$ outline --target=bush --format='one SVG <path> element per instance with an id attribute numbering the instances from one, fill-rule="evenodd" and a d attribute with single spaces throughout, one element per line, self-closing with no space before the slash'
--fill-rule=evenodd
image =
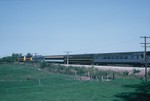
<path id="1" fill-rule="evenodd" d="M 126 70 L 124 73 L 123 71 L 123 76 L 128 76 L 129 74 L 128 70 L 127 72 Z"/>
<path id="2" fill-rule="evenodd" d="M 150 71 L 149 69 L 148 74 L 150 77 Z"/>
<path id="3" fill-rule="evenodd" d="M 49 65 L 45 62 L 41 62 L 40 64 L 40 68 L 44 68 L 48 66 Z"/>
<path id="4" fill-rule="evenodd" d="M 125 72 L 118 73 L 111 71 L 102 71 L 97 69 L 93 67 L 89 68 L 81 67 L 76 67 L 70 66 L 68 67 L 60 65 L 50 64 L 45 62 L 41 62 L 40 67 L 44 69 L 45 67 L 49 72 L 56 73 L 68 74 L 73 75 L 88 76 L 94 79 L 101 79 L 102 75 L 105 79 L 106 78 L 114 79 L 115 77 L 124 76 L 128 76 L 129 74 L 129 72 L 127 71 L 123 71 Z M 139 72 L 139 70 L 134 70 L 134 74 L 135 73 Z M 150 76 L 150 72 L 149 70 L 149 74 Z"/>
<path id="5" fill-rule="evenodd" d="M 77 72 L 77 74 L 81 75 L 85 75 L 86 73 L 86 71 L 84 67 L 80 68 L 82 67 L 74 67 L 74 68 Z"/>
<path id="6" fill-rule="evenodd" d="M 133 73 L 136 74 L 134 73 L 139 73 L 140 71 L 141 70 L 133 69 Z"/>

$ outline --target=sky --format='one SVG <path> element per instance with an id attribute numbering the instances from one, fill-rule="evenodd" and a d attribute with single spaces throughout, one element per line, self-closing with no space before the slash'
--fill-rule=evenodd
<path id="1" fill-rule="evenodd" d="M 142 51 L 145 49 L 139 44 L 145 41 L 139 36 L 150 36 L 150 0 L 0 0 L 0 57 L 8 56 L 14 53 L 21 53 L 24 55 L 28 53 L 35 53 L 43 55 L 55 55 L 66 54 L 65 51 L 70 51 L 70 54 L 81 54 L 96 53 L 123 52 Z M 150 42 L 149 38 L 146 42 Z"/>

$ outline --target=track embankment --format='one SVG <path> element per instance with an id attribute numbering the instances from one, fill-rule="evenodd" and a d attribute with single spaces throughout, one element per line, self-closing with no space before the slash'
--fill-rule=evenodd
<path id="1" fill-rule="evenodd" d="M 72 64 L 66 65 L 68 64 L 61 64 L 64 66 L 68 66 L 79 67 L 83 68 L 81 67 L 88 68 L 93 68 L 91 67 L 96 68 L 99 70 L 106 71 L 122 72 L 128 71 L 129 73 L 129 74 L 134 72 L 136 70 L 140 71 L 138 73 L 138 75 L 144 75 L 145 71 L 145 67 L 130 67 L 116 66 L 105 66 L 91 65 L 78 65 Z M 148 72 L 150 69 L 150 68 L 148 68 Z"/>

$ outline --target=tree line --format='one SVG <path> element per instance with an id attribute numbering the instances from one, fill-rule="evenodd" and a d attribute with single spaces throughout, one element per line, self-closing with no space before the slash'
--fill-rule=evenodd
<path id="1" fill-rule="evenodd" d="M 19 57 L 22 57 L 23 55 L 19 53 L 12 53 L 12 55 L 11 56 L 7 56 L 0 58 L 0 63 L 5 63 L 3 62 L 8 63 L 17 62 Z M 32 54 L 31 53 L 27 53 L 26 56 L 32 56 Z"/>

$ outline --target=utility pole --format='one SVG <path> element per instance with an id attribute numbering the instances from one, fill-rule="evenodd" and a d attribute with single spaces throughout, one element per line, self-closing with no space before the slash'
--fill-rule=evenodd
<path id="1" fill-rule="evenodd" d="M 67 53 L 67 69 L 69 65 L 69 53 L 71 53 L 71 51 L 67 51 L 64 53 Z"/>
<path id="2" fill-rule="evenodd" d="M 139 38 L 144 38 L 144 43 L 140 43 L 143 44 L 144 44 L 144 58 L 145 70 L 145 81 L 147 81 L 147 46 L 148 48 L 147 44 L 150 44 L 150 43 L 147 43 L 147 38 L 150 38 L 150 37 L 144 36 L 143 36 Z"/>
<path id="3" fill-rule="evenodd" d="M 39 53 L 33 53 L 35 58 L 34 57 L 34 62 L 38 61 L 37 60 L 37 54 Z"/>

